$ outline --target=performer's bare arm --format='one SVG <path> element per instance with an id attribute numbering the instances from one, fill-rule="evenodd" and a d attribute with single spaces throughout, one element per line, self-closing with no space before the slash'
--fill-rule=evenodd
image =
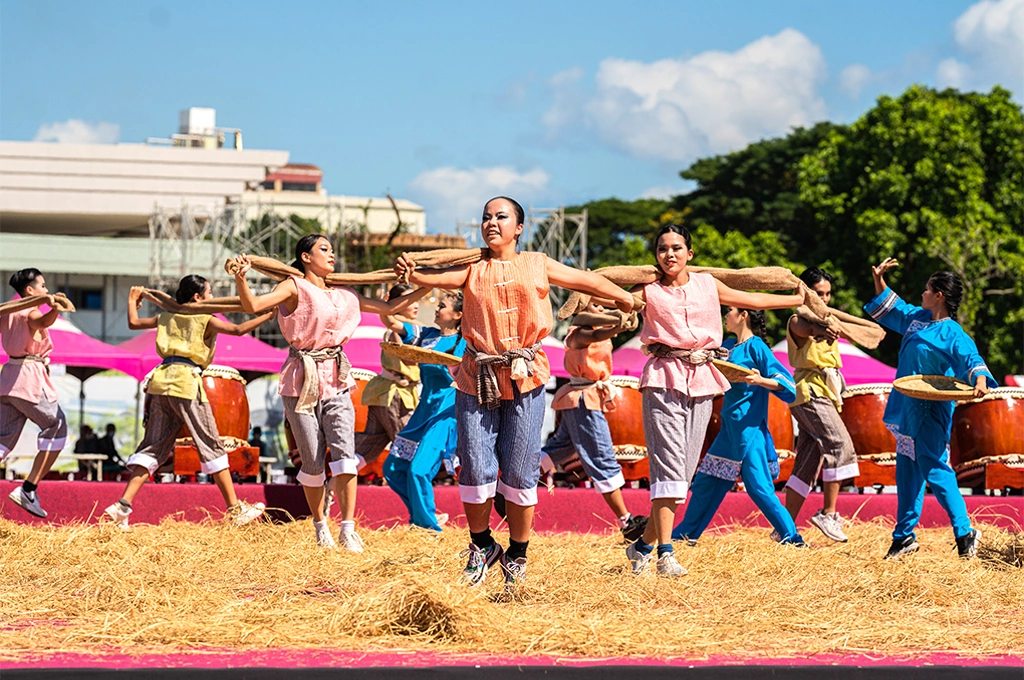
<path id="1" fill-rule="evenodd" d="M 884 260 L 881 264 L 872 267 L 872 271 L 876 294 L 881 294 L 888 287 L 884 279 L 884 275 L 888 270 L 899 266 L 898 260 L 890 257 Z"/>
<path id="2" fill-rule="evenodd" d="M 251 269 L 251 263 L 245 255 L 239 255 L 236 259 L 241 265 L 239 269 L 235 274 L 235 280 L 242 308 L 249 314 L 261 314 L 274 308 L 283 303 L 290 314 L 294 312 L 298 303 L 298 292 L 294 280 L 288 278 L 281 282 L 269 293 L 257 297 L 251 290 L 244 275 Z"/>
<path id="3" fill-rule="evenodd" d="M 736 290 L 716 279 L 715 282 L 718 290 L 720 302 L 724 305 L 728 305 L 746 309 L 759 309 L 763 310 L 772 309 L 794 308 L 803 304 L 806 290 L 806 286 L 801 282 L 797 292 L 791 295 L 784 295 L 761 293 L 754 293 Z"/>
<path id="4" fill-rule="evenodd" d="M 624 312 L 631 312 L 633 307 L 633 298 L 629 293 L 600 275 L 593 272 L 576 269 L 565 265 L 548 257 L 546 266 L 548 279 L 551 284 L 589 294 L 613 303 L 615 307 Z"/>
<path id="5" fill-rule="evenodd" d="M 382 318 L 390 316 L 393 316 L 406 308 L 411 304 L 419 300 L 431 291 L 431 287 L 422 287 L 405 295 L 390 301 L 385 301 L 367 297 L 357 294 L 359 301 L 361 311 L 379 314 Z"/>
<path id="6" fill-rule="evenodd" d="M 413 284 L 432 289 L 437 288 L 452 290 L 464 288 L 468 279 L 469 265 L 462 265 L 441 269 L 418 269 L 412 259 L 403 253 L 396 261 L 394 271 L 401 280 L 408 272 L 408 281 Z"/>
<path id="7" fill-rule="evenodd" d="M 620 333 L 623 329 L 617 326 L 609 326 L 611 327 L 588 328 L 578 328 L 572 335 L 567 344 L 572 349 L 583 349 L 594 343 L 610 339 Z"/>
<path id="8" fill-rule="evenodd" d="M 215 317 L 211 317 L 207 325 L 204 336 L 208 339 L 218 334 L 223 334 L 235 336 L 239 336 L 247 334 L 272 318 L 276 315 L 276 309 L 271 310 L 239 324 L 223 321 Z"/>
<path id="9" fill-rule="evenodd" d="M 34 333 L 38 331 L 49 327 L 53 325 L 59 316 L 59 311 L 55 306 L 55 300 L 51 294 L 48 298 L 48 303 L 51 308 L 47 313 L 43 314 L 38 309 L 33 309 L 28 316 L 28 325 L 30 330 Z"/>
<path id="10" fill-rule="evenodd" d="M 743 377 L 743 382 L 756 386 L 764 387 L 770 391 L 778 391 L 783 388 L 777 380 L 763 377 L 757 369 L 752 369 L 752 374 Z"/>
<path id="11" fill-rule="evenodd" d="M 128 300 L 128 326 L 130 330 L 140 330 L 153 329 L 157 327 L 158 317 L 147 317 L 139 318 L 138 313 L 143 301 L 142 296 L 145 288 L 140 286 L 133 286 L 130 290 Z"/>

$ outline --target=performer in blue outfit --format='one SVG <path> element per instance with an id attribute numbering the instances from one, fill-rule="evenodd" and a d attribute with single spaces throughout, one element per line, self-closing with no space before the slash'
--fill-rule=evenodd
<path id="1" fill-rule="evenodd" d="M 407 424 L 396 437 L 383 467 L 385 477 L 389 485 L 402 500 L 410 512 L 410 524 L 439 532 L 448 515 L 437 516 L 432 482 L 444 460 L 452 473 L 458 464 L 454 457 L 457 440 L 457 429 L 453 380 L 448 368 L 442 365 L 420 364 L 420 373 L 422 388 L 419 404 Z M 435 317 L 438 328 L 423 328 L 415 343 L 420 346 L 461 357 L 465 350 L 465 341 L 459 332 L 462 316 L 463 296 L 461 292 L 442 295 Z"/>
<path id="2" fill-rule="evenodd" d="M 959 555 L 964 558 L 974 557 L 982 534 L 971 526 L 955 474 L 948 462 L 950 437 L 954 404 L 946 401 L 930 401 L 911 398 L 894 390 L 889 396 L 882 420 L 897 439 L 896 477 L 898 497 L 896 525 L 886 559 L 897 558 L 918 550 L 914 529 L 920 520 L 926 482 L 950 519 Z M 962 295 L 962 281 L 952 272 L 938 272 L 931 276 L 922 295 L 922 307 L 908 304 L 885 284 L 884 273 L 899 264 L 895 259 L 888 258 L 872 270 L 877 296 L 863 308 L 881 325 L 903 335 L 896 373 L 897 378 L 915 374 L 953 376 L 973 384 L 975 397 L 981 397 L 997 384 L 978 351 L 975 343 L 955 320 Z"/>
<path id="3" fill-rule="evenodd" d="M 672 532 L 672 539 L 685 540 L 693 545 L 708 526 L 726 495 L 733 487 L 738 477 L 742 478 L 748 494 L 772 525 L 780 543 L 803 546 L 804 542 L 792 518 L 775 494 L 773 479 L 779 475 L 778 457 L 767 424 L 769 391 L 773 392 L 785 402 L 790 403 L 796 398 L 793 376 L 775 357 L 765 340 L 766 319 L 763 311 L 730 308 L 725 317 L 726 329 L 737 336 L 737 343 L 730 351 L 729 362 L 754 370 L 752 374 L 726 392 L 721 412 L 721 429 L 699 467 L 692 486 L 692 494 L 683 519 Z"/>

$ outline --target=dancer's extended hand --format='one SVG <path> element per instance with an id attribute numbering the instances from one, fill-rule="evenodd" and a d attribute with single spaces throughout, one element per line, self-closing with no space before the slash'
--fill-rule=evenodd
<path id="1" fill-rule="evenodd" d="M 973 396 L 976 398 L 980 398 L 988 394 L 989 390 L 985 376 L 978 376 L 974 387 Z"/>
<path id="2" fill-rule="evenodd" d="M 247 272 L 251 270 L 252 266 L 252 263 L 249 257 L 245 254 L 240 254 L 235 258 L 235 262 L 240 266 L 234 275 L 237 278 L 245 278 Z"/>
<path id="3" fill-rule="evenodd" d="M 397 259 L 395 263 L 394 270 L 397 277 L 401 280 L 409 280 L 409 277 L 415 272 L 415 263 L 411 257 L 406 253 L 402 253 Z"/>
<path id="4" fill-rule="evenodd" d="M 877 278 L 882 276 L 889 270 L 899 266 L 898 260 L 894 258 L 888 257 L 878 265 L 872 267 L 873 276 Z"/>

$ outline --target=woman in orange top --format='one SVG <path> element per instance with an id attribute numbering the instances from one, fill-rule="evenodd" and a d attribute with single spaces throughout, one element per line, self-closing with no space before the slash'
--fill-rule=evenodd
<path id="1" fill-rule="evenodd" d="M 573 269 L 536 252 L 517 252 L 518 239 L 524 228 L 524 212 L 520 204 L 508 197 L 495 197 L 484 206 L 480 233 L 489 253 L 477 263 L 435 270 L 417 270 L 411 259 L 403 255 L 396 263 L 395 273 L 420 286 L 464 290 L 462 330 L 467 344 L 461 364 L 455 368 L 458 439 L 457 452 L 462 465 L 458 480 L 471 536 L 464 578 L 471 586 L 483 583 L 488 569 L 501 560 L 506 586 L 515 587 L 525 575 L 526 555 L 537 498 L 541 447 L 540 436 L 545 407 L 543 390 L 550 374 L 548 359 L 539 344 L 554 325 L 548 288 L 552 284 L 613 300 L 622 311 L 632 311 L 632 295 L 597 274 Z M 488 527 L 493 498 L 499 489 L 506 499 L 511 544 L 507 553 L 494 540 Z"/>
<path id="2" fill-rule="evenodd" d="M 621 389 L 607 382 L 612 374 L 612 338 L 622 330 L 620 326 L 589 327 L 573 325 L 565 338 L 565 368 L 571 377 L 570 382 L 559 389 L 551 406 L 561 415 L 557 429 L 542 450 L 548 466 L 565 463 L 575 451 L 590 480 L 618 519 L 621 532 L 627 540 L 634 541 L 643 534 L 647 523 L 647 516 L 632 516 L 625 507 L 621 491 L 625 483 L 620 464 L 616 461 L 610 429 L 603 412 L 614 409 L 614 398 Z M 593 300 L 583 312 L 602 315 L 606 308 Z"/>

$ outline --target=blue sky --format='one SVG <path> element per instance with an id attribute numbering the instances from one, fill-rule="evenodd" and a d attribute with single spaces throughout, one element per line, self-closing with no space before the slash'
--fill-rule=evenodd
<path id="1" fill-rule="evenodd" d="M 900 92 L 912 82 L 986 90 L 998 82 L 1018 94 L 1024 74 L 1024 0 L 920 0 L 837 2 L 790 0 L 674 2 L 341 2 L 226 0 L 159 2 L 4 0 L 0 8 L 0 139 L 135 142 L 176 132 L 178 110 L 192 106 L 216 107 L 218 125 L 242 128 L 246 148 L 289 150 L 293 161 L 319 164 L 331 194 L 380 196 L 388 191 L 426 206 L 430 231 L 451 231 L 456 218 L 473 219 L 488 196 L 505 192 L 539 208 L 616 195 L 627 199 L 682 191 L 678 172 L 698 157 L 738 148 L 755 139 L 782 134 L 794 124 L 854 120 L 879 94 Z"/>

